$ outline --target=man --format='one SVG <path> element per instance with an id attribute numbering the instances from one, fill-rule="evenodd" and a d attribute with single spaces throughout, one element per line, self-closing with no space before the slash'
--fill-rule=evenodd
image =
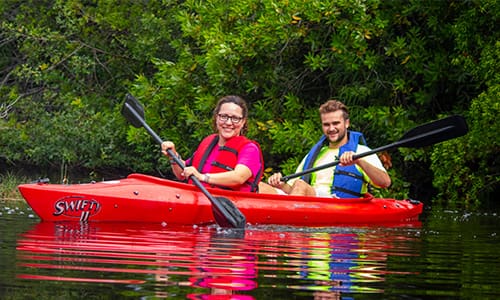
<path id="1" fill-rule="evenodd" d="M 348 109 L 341 101 L 330 100 L 320 106 L 319 111 L 324 135 L 305 157 L 297 168 L 297 172 L 326 164 L 337 160 L 341 161 L 339 165 L 304 175 L 300 179 L 290 180 L 287 184 L 281 181 L 282 173 L 275 173 L 268 179 L 268 183 L 272 186 L 279 189 L 287 194 L 294 195 L 346 198 L 359 198 L 368 191 L 368 184 L 381 188 L 385 188 L 391 185 L 391 179 L 377 155 L 373 154 L 359 159 L 353 160 L 353 154 L 369 151 L 362 133 L 348 130 L 350 123 Z"/>

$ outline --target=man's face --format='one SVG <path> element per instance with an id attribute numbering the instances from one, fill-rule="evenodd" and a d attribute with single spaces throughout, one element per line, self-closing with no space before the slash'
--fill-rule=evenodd
<path id="1" fill-rule="evenodd" d="M 346 133 L 349 126 L 349 119 L 345 120 L 343 116 L 343 110 L 337 110 L 337 111 L 326 113 L 320 115 L 321 119 L 323 133 L 327 136 L 331 146 L 341 146 L 347 142 L 347 138 Z"/>

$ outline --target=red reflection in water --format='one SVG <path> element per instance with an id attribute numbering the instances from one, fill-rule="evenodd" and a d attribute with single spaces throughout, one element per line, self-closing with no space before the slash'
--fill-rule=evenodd
<path id="1" fill-rule="evenodd" d="M 143 280 L 130 280 L 108 279 L 103 279 L 83 278 L 71 277 L 49 276 L 34 275 L 24 274 L 18 274 L 18 278 L 26 279 L 39 280 L 46 280 L 61 281 L 82 282 L 86 282 L 109 283 L 132 284 L 142 284 L 146 282 Z"/>
<path id="2" fill-rule="evenodd" d="M 253 299 L 249 292 L 258 288 L 268 289 L 279 288 L 310 291 L 317 297 L 337 297 L 343 292 L 361 292 L 380 293 L 384 290 L 365 286 L 370 283 L 383 281 L 386 275 L 396 273 L 387 269 L 387 256 L 412 255 L 404 247 L 404 241 L 411 238 L 386 232 L 373 231 L 369 228 L 336 232 L 318 232 L 288 231 L 283 228 L 221 231 L 214 227 L 178 227 L 172 228 L 149 224 L 93 223 L 69 223 L 59 224 L 42 222 L 35 226 L 18 240 L 18 263 L 29 274 L 18 274 L 18 278 L 26 279 L 107 284 L 143 285 L 150 284 L 158 297 L 168 297 L 168 286 L 186 287 L 186 297 L 193 299 Z M 209 293 L 199 294 L 197 288 L 205 288 Z M 397 244 L 397 251 L 390 250 Z"/>

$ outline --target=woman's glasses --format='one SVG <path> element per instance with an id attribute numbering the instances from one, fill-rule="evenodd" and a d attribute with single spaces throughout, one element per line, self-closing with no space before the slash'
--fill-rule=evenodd
<path id="1" fill-rule="evenodd" d="M 218 114 L 217 116 L 219 121 L 223 122 L 227 122 L 227 120 L 232 120 L 230 121 L 234 124 L 237 124 L 241 122 L 243 119 L 243 117 L 231 116 L 224 114 Z"/>

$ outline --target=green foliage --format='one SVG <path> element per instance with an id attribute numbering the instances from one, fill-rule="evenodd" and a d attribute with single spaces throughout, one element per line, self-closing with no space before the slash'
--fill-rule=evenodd
<path id="1" fill-rule="evenodd" d="M 21 175 L 16 174 L 9 172 L 4 173 L 6 174 L 0 174 L 0 199 L 17 200 L 23 199 L 17 187 L 20 184 L 27 182 L 27 178 Z"/>
<path id="2" fill-rule="evenodd" d="M 83 4 L 79 1 L 6 1 L 0 4 L 0 12 L 3 17 L 0 26 L 1 33 L 7 46 L 4 52 L 9 59 L 2 61 L 2 106 L 2 131 L 1 138 L 2 156 L 12 163 L 23 162 L 45 168 L 59 169 L 61 165 L 90 170 L 102 170 L 112 168 L 126 169 L 137 166 L 152 167 L 151 163 L 146 164 L 130 151 L 126 153 L 125 124 L 118 112 L 116 98 L 123 96 L 127 83 L 132 81 L 137 73 L 152 71 L 151 57 L 161 58 L 169 53 L 168 43 L 164 42 L 170 31 L 158 31 L 169 23 L 165 15 L 155 16 L 156 12 L 166 14 L 164 7 L 131 2 L 127 7 L 109 1 L 101 2 L 97 6 Z"/>
<path id="3" fill-rule="evenodd" d="M 494 198 L 499 188 L 500 174 L 498 153 L 500 149 L 500 139 L 498 135 L 500 128 L 497 118 L 500 111 L 500 75 L 500 48 L 498 28 L 498 21 L 500 17 L 500 3 L 496 1 L 483 1 L 464 10 L 460 17 L 456 21 L 452 31 L 455 37 L 457 51 L 452 60 L 453 65 L 463 65 L 465 74 L 470 74 L 479 81 L 484 90 L 480 95 L 472 100 L 467 114 L 470 131 L 465 137 L 436 146 L 432 154 L 432 169 L 435 175 L 434 185 L 439 191 L 439 198 L 442 202 L 461 203 L 467 205 L 478 205 L 483 199 Z M 460 93 L 468 93 L 467 89 L 461 88 Z"/>
<path id="4" fill-rule="evenodd" d="M 249 136 L 259 141 L 265 154 L 267 172 L 293 173 L 299 161 L 321 134 L 317 108 L 331 97 L 341 100 L 350 107 L 352 128 L 363 132 L 372 148 L 398 140 L 411 127 L 454 113 L 466 114 L 471 123 L 471 131 L 467 137 L 423 149 L 400 149 L 393 152 L 392 188 L 379 193 L 408 197 L 412 186 L 425 186 L 435 177 L 434 185 L 443 196 L 454 190 L 458 202 L 460 187 L 467 189 L 467 199 L 477 199 L 477 193 L 495 190 L 498 181 L 491 154 L 498 150 L 498 144 L 485 142 L 479 127 L 488 125 L 477 114 L 487 114 L 477 103 L 487 101 L 489 110 L 498 102 L 499 66 L 499 2 L 494 0 L 474 1 L 347 1 L 327 0 L 291 1 L 282 0 L 202 1 L 100 1 L 92 4 L 82 1 L 31 1 L 11 0 L 0 2 L 0 35 L 2 39 L 0 50 L 0 154 L 6 162 L 35 164 L 42 168 L 85 168 L 92 172 L 108 169 L 166 174 L 167 164 L 154 140 L 142 129 L 128 126 L 118 112 L 125 92 L 130 92 L 145 104 L 147 123 L 164 138 L 175 142 L 183 157 L 190 155 L 202 138 L 213 131 L 211 124 L 212 111 L 218 98 L 228 94 L 241 94 L 250 105 Z M 474 148 L 465 141 L 474 138 Z M 456 165 L 468 166 L 457 170 Z"/>
<path id="5" fill-rule="evenodd" d="M 500 124 L 497 120 L 500 110 L 500 86 L 497 85 L 473 100 L 468 118 L 470 129 L 469 133 L 464 137 L 446 142 L 435 147 L 431 157 L 432 161 L 432 169 L 435 174 L 434 184 L 440 192 L 438 196 L 442 201 L 455 202 L 462 201 L 466 204 L 477 205 L 488 196 L 493 196 L 498 190 L 500 179 L 500 166 L 499 162 L 500 138 L 498 134 L 500 130 Z"/>

